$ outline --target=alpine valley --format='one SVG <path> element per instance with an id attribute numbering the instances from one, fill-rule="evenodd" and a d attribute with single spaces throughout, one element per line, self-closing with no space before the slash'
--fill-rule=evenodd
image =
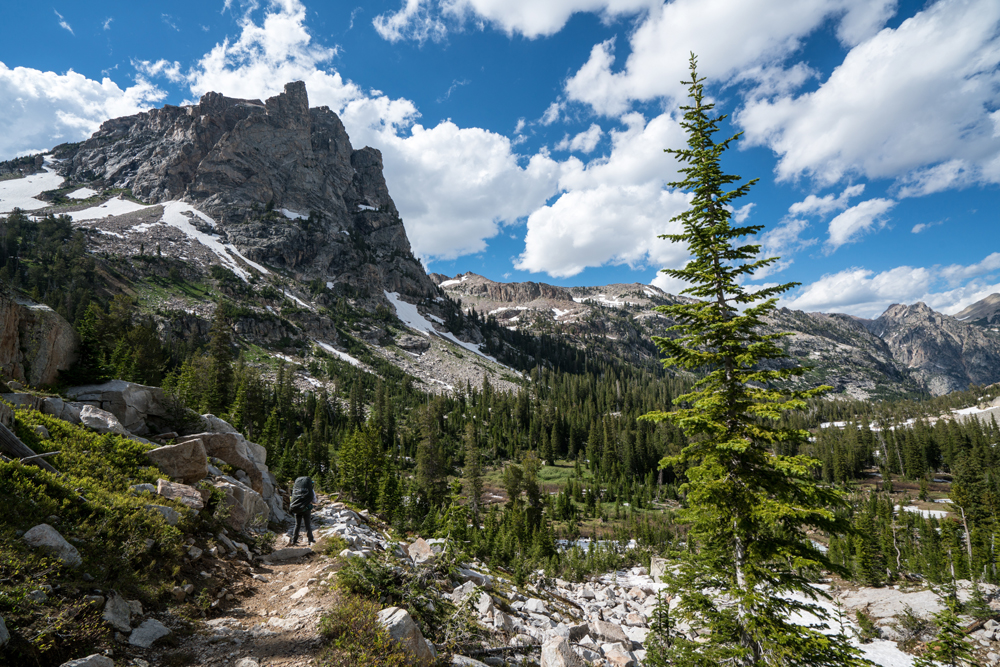
<path id="1" fill-rule="evenodd" d="M 633 665 L 656 656 L 658 634 L 703 642 L 705 630 L 669 613 L 677 601 L 660 598 L 677 560 L 689 553 L 686 463 L 676 458 L 689 438 L 675 423 L 641 419 L 693 389 L 700 375 L 664 367 L 654 338 L 679 335 L 661 307 L 695 302 L 641 283 L 575 287 L 497 282 L 476 274 L 430 275 L 412 250 L 374 147 L 354 148 L 339 117 L 327 107 L 310 108 L 305 83 L 292 82 L 266 101 L 205 94 L 198 103 L 108 120 L 87 140 L 0 164 L 0 582 L 0 665 L 402 665 Z M 788 356 L 762 364 L 771 371 L 806 368 L 777 389 L 834 388 L 775 419 L 814 466 L 809 483 L 844 490 L 843 533 L 810 530 L 807 540 L 830 567 L 796 573 L 832 595 L 820 605 L 864 655 L 882 665 L 909 666 L 950 619 L 940 586 L 953 585 L 978 664 L 1000 664 L 997 439 L 1000 434 L 1000 295 L 995 294 L 951 317 L 921 304 L 894 304 L 873 321 L 842 314 L 774 309 L 763 323 Z M 306 475 L 320 490 L 309 547 L 291 544 L 287 488 Z"/>

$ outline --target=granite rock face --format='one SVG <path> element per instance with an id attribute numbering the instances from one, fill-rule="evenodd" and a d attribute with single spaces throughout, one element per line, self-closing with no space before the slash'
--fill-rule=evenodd
<path id="1" fill-rule="evenodd" d="M 910 306 L 898 304 L 891 306 L 878 318 L 870 322 L 868 328 L 885 341 L 897 361 L 906 368 L 935 396 L 966 388 L 971 384 L 986 385 L 1000 380 L 1000 334 L 937 312 L 921 302 Z"/>
<path id="2" fill-rule="evenodd" d="M 220 223 L 215 230 L 252 260 L 289 270 L 300 280 L 318 280 L 361 290 L 372 304 L 385 303 L 383 289 L 416 297 L 437 296 L 436 288 L 412 254 L 405 230 L 382 174 L 382 154 L 370 147 L 354 150 L 339 116 L 327 107 L 310 108 L 304 82 L 287 83 L 283 92 L 264 101 L 229 98 L 217 93 L 206 93 L 196 105 L 181 107 L 169 106 L 105 122 L 97 133 L 77 147 L 58 147 L 62 174 L 72 180 L 98 182 L 107 187 L 130 188 L 133 194 L 151 204 L 183 199 Z"/>
<path id="3" fill-rule="evenodd" d="M 49 307 L 0 290 L 0 374 L 32 386 L 43 386 L 53 384 L 58 378 L 59 371 L 67 370 L 75 360 L 79 343 L 72 325 Z"/>

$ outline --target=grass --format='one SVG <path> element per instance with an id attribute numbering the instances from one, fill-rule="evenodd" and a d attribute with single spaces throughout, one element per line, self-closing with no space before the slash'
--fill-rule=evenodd
<path id="1" fill-rule="evenodd" d="M 145 277 L 142 281 L 135 284 L 135 288 L 139 295 L 140 301 L 146 303 L 159 303 L 167 301 L 170 297 L 182 296 L 199 301 L 209 301 L 216 298 L 216 294 L 205 284 L 199 282 L 193 283 L 182 279 L 174 280 L 153 275 Z"/>

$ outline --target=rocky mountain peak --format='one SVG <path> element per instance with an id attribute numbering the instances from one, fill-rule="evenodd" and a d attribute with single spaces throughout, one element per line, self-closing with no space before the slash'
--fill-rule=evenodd
<path id="1" fill-rule="evenodd" d="M 297 279 L 338 286 L 373 303 L 384 303 L 384 290 L 420 298 L 437 295 L 437 290 L 412 253 L 403 224 L 385 183 L 381 153 L 370 146 L 355 150 L 338 115 L 326 107 L 310 108 L 305 82 L 295 80 L 266 102 L 232 98 L 214 92 L 206 93 L 197 104 L 184 107 L 167 106 L 131 116 L 108 121 L 83 144 L 56 147 L 60 171 L 70 182 L 130 190 L 132 195 L 152 205 L 182 199 L 219 223 L 214 230 L 251 260 L 290 272 Z"/>
<path id="2" fill-rule="evenodd" d="M 979 301 L 970 305 L 955 315 L 955 319 L 971 323 L 992 324 L 1000 320 L 1000 293 L 994 293 Z"/>

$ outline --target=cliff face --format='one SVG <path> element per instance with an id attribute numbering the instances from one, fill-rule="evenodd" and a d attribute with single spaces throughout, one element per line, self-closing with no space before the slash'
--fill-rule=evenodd
<path id="1" fill-rule="evenodd" d="M 994 293 L 955 314 L 955 319 L 964 322 L 986 326 L 1000 324 L 1000 293 Z"/>
<path id="2" fill-rule="evenodd" d="M 75 360 L 78 343 L 77 337 L 71 324 L 47 306 L 0 291 L 0 371 L 5 376 L 33 386 L 46 386 L 56 382 L 59 371 L 67 370 Z"/>
<path id="3" fill-rule="evenodd" d="M 898 363 L 909 370 L 914 377 L 935 396 L 966 388 L 971 384 L 989 384 L 1000 380 L 1000 336 L 991 331 L 962 322 L 954 318 L 934 311 L 921 302 L 913 305 L 893 305 L 868 325 L 869 329 L 885 341 Z"/>
<path id="4" fill-rule="evenodd" d="M 61 173 L 73 182 L 90 182 L 106 187 L 130 189 L 133 195 L 151 204 L 182 199 L 219 222 L 218 233 L 251 260 L 290 271 L 301 281 L 318 280 L 344 286 L 382 302 L 382 289 L 422 297 L 436 294 L 436 289 L 412 254 L 404 227 L 383 179 L 381 154 L 373 148 L 354 149 L 338 116 L 326 107 L 310 108 L 304 82 L 287 83 L 284 92 L 265 101 L 235 99 L 208 92 L 196 106 L 164 108 L 108 121 L 84 144 L 57 148 Z"/>

